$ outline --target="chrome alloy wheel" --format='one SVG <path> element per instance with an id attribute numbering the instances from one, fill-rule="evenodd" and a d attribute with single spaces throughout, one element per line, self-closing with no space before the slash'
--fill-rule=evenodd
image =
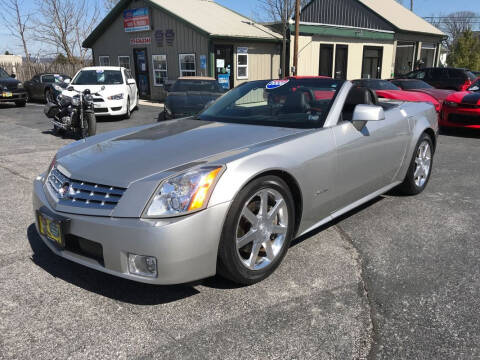
<path id="1" fill-rule="evenodd" d="M 431 164 L 432 154 L 430 145 L 428 141 L 424 141 L 419 145 L 415 159 L 415 163 L 416 165 L 414 175 L 414 182 L 417 187 L 423 187 L 427 181 L 431 168 Z"/>
<path id="2" fill-rule="evenodd" d="M 288 210 L 286 202 L 282 195 L 277 191 L 271 188 L 263 188 L 255 193 L 245 204 L 243 208 L 236 227 L 236 243 L 237 253 L 243 265 L 251 270 L 259 270 L 264 268 L 273 262 L 276 257 L 280 254 L 287 235 L 288 225 Z"/>

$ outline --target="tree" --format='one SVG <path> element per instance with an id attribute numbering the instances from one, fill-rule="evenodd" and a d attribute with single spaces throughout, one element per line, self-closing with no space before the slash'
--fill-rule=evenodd
<path id="1" fill-rule="evenodd" d="M 451 50 L 447 58 L 447 63 L 451 66 L 470 69 L 475 70 L 480 70 L 480 40 L 469 28 L 461 34 L 453 45 Z"/>
<path id="2" fill-rule="evenodd" d="M 37 19 L 36 27 L 37 39 L 46 43 L 57 49 L 57 53 L 64 53 L 70 65 L 80 62 L 84 62 L 88 56 L 88 49 L 83 49 L 82 44 L 83 40 L 92 32 L 98 21 L 99 17 L 99 13 L 96 1 L 86 0 L 38 0 L 38 7 L 39 19 Z"/>
<path id="3" fill-rule="evenodd" d="M 25 8 L 22 1 L 16 0 L 3 0 L 1 8 L 1 16 L 7 29 L 14 38 L 21 41 L 25 55 L 27 66 L 30 71 L 30 62 L 31 64 L 30 54 L 28 48 L 28 34 L 31 29 L 29 25 L 31 20 L 30 14 L 26 14 L 21 10 Z"/>
<path id="4" fill-rule="evenodd" d="M 119 1 L 120 0 L 104 0 L 104 6 L 107 11 L 107 12 L 111 10 L 114 6 L 116 6 Z"/>
<path id="5" fill-rule="evenodd" d="M 11 54 L 10 53 L 7 49 L 4 54 L 5 55 L 13 55 Z"/>
<path id="6" fill-rule="evenodd" d="M 287 34 L 289 25 L 289 21 L 294 14 L 295 10 L 295 0 L 259 0 L 260 7 L 266 14 L 265 20 L 270 21 L 277 22 L 281 23 L 281 29 L 283 38 L 282 57 L 281 61 L 282 77 L 286 76 L 286 48 Z M 302 7 L 308 3 L 308 0 L 301 0 L 301 5 Z"/>
<path id="7" fill-rule="evenodd" d="M 462 11 L 460 12 L 455 12 L 448 15 L 431 16 L 426 18 L 430 23 L 438 28 L 448 35 L 448 39 L 444 43 L 445 46 L 450 52 L 458 39 L 465 31 L 473 29 L 474 25 L 477 21 L 479 15 L 473 12 L 467 11 Z"/>

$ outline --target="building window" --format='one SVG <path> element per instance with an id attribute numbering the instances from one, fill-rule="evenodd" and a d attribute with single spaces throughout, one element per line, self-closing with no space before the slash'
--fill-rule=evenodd
<path id="1" fill-rule="evenodd" d="M 128 56 L 119 56 L 118 59 L 118 63 L 120 67 L 123 67 L 127 69 L 130 69 L 130 57 Z"/>
<path id="2" fill-rule="evenodd" d="M 196 67 L 195 54 L 179 54 L 179 62 L 180 76 L 196 76 Z"/>
<path id="3" fill-rule="evenodd" d="M 100 56 L 99 59 L 99 66 L 110 66 L 110 61 L 109 56 Z"/>
<path id="4" fill-rule="evenodd" d="M 433 67 L 435 62 L 436 45 L 431 43 L 422 43 L 421 52 L 421 56 L 420 56 L 423 63 L 421 67 Z"/>
<path id="5" fill-rule="evenodd" d="M 241 47 L 243 48 L 237 48 L 237 79 L 248 79 L 248 48 L 247 48 Z"/>
<path id="6" fill-rule="evenodd" d="M 398 41 L 396 49 L 395 67 L 394 74 L 396 76 L 400 76 L 406 74 L 410 72 L 414 69 L 415 55 L 415 43 L 411 42 L 402 42 Z"/>
<path id="7" fill-rule="evenodd" d="M 152 61 L 153 67 L 152 65 L 153 70 L 154 86 L 160 86 L 164 83 L 167 78 L 167 59 L 166 55 L 152 55 Z"/>
<path id="8" fill-rule="evenodd" d="M 320 47 L 319 73 L 320 76 L 323 76 L 332 77 L 333 65 L 333 59 L 334 49 L 333 45 L 329 44 L 321 44 Z"/>
<path id="9" fill-rule="evenodd" d="M 337 44 L 335 47 L 335 63 L 334 78 L 337 79 L 346 80 L 347 78 L 348 56 L 348 45 L 341 45 Z"/>

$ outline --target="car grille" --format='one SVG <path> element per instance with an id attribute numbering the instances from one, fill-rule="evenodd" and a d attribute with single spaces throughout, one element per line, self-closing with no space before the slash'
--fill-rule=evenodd
<path id="1" fill-rule="evenodd" d="M 97 113 L 106 113 L 108 112 L 108 108 L 94 108 L 94 112 Z"/>
<path id="2" fill-rule="evenodd" d="M 97 102 L 96 103 L 100 102 L 104 102 L 105 101 L 101 98 L 93 98 L 93 102 Z"/>
<path id="3" fill-rule="evenodd" d="M 454 123 L 468 125 L 480 125 L 480 116 L 474 116 L 458 114 L 450 114 L 448 118 L 448 121 Z"/>
<path id="4" fill-rule="evenodd" d="M 62 205 L 76 206 L 78 207 L 104 209 L 112 209 L 117 205 L 126 189 L 112 186 L 98 184 L 70 179 L 60 172 L 57 168 L 53 168 L 48 175 L 47 184 Z"/>

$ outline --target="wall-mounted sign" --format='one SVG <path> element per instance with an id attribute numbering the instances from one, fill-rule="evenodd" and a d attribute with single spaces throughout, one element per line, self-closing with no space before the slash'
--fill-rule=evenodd
<path id="1" fill-rule="evenodd" d="M 206 55 L 200 55 L 200 68 L 204 70 L 207 68 L 207 59 Z"/>
<path id="2" fill-rule="evenodd" d="M 164 34 L 163 30 L 156 30 L 154 34 L 155 38 L 156 45 L 159 47 L 163 47 L 164 39 Z"/>
<path id="3" fill-rule="evenodd" d="M 151 38 L 149 37 L 137 37 L 139 38 L 134 38 L 130 39 L 130 44 L 131 46 L 142 45 L 149 45 L 151 42 Z"/>
<path id="4" fill-rule="evenodd" d="M 125 32 L 147 31 L 150 30 L 150 24 L 149 13 L 148 8 L 139 8 L 133 9 L 125 10 L 123 14 L 124 20 L 124 26 Z"/>
<path id="5" fill-rule="evenodd" d="M 168 46 L 172 46 L 175 38 L 175 34 L 173 29 L 167 29 L 165 33 L 165 35 L 166 41 Z"/>
<path id="6" fill-rule="evenodd" d="M 248 52 L 248 47 L 237 47 L 237 53 L 240 54 L 247 54 Z"/>

